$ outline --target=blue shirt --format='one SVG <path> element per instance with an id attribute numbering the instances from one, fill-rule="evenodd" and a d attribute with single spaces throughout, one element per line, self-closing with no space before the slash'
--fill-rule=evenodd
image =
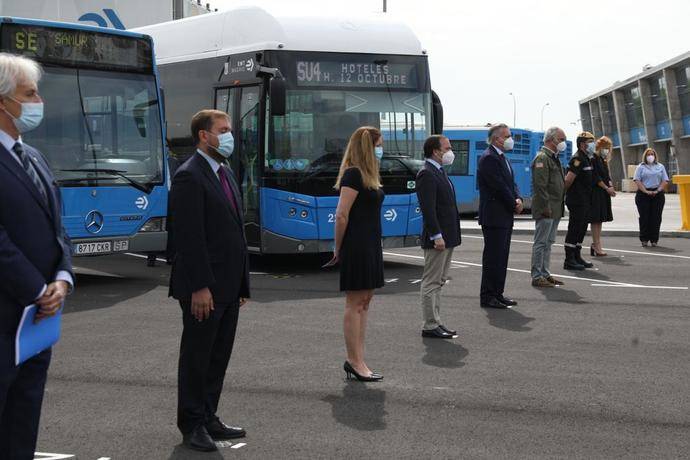
<path id="1" fill-rule="evenodd" d="M 642 162 L 637 168 L 634 175 L 634 180 L 642 183 L 643 186 L 647 189 L 655 189 L 659 187 L 663 181 L 670 181 L 664 166 L 659 163 L 654 163 L 650 165 Z"/>
<path id="2" fill-rule="evenodd" d="M 208 163 L 214 173 L 219 180 L 220 180 L 218 170 L 220 169 L 221 165 L 219 162 L 212 158 L 201 150 L 197 148 L 197 153 L 201 155 Z"/>

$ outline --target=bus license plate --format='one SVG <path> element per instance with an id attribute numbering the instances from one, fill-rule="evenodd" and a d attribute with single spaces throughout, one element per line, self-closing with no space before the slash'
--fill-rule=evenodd
<path id="1" fill-rule="evenodd" d="M 123 252 L 129 250 L 129 240 L 116 240 L 114 241 L 107 241 L 84 243 L 79 243 L 75 245 L 75 255 L 104 254 L 115 252 Z"/>
<path id="2" fill-rule="evenodd" d="M 76 245 L 75 252 L 76 255 L 96 254 L 108 253 L 112 252 L 112 241 L 106 241 L 105 242 L 101 242 L 79 243 Z"/>

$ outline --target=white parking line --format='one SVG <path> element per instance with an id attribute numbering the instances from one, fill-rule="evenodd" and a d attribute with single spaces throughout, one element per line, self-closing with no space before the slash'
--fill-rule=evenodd
<path id="1" fill-rule="evenodd" d="M 130 256 L 134 257 L 147 259 L 147 256 L 145 255 L 133 253 L 126 253 L 124 254 Z M 263 272 L 250 272 L 250 275 L 269 275 L 269 273 Z M 167 260 L 165 259 L 160 258 L 156 258 L 156 261 L 167 263 Z"/>
<path id="2" fill-rule="evenodd" d="M 591 286 L 602 287 L 624 287 L 637 288 L 656 289 L 679 290 L 688 290 L 688 286 L 656 286 L 644 285 L 633 283 L 628 283 L 604 280 L 568 275 L 555 274 L 553 275 L 559 278 L 591 282 Z M 382 252 L 385 255 L 421 260 L 425 257 L 415 255 L 394 253 L 392 252 Z M 453 264 L 457 263 L 477 267 L 482 267 L 482 265 L 480 264 L 463 261 L 451 260 Z M 508 270 L 513 272 L 531 274 L 531 271 L 522 269 L 508 268 Z"/>
<path id="3" fill-rule="evenodd" d="M 35 452 L 34 456 L 34 460 L 62 460 L 71 459 L 75 458 L 75 455 L 71 454 L 48 453 L 39 452 Z"/>
<path id="4" fill-rule="evenodd" d="M 603 248 L 603 250 L 607 251 L 625 253 L 641 255 L 647 256 L 651 256 L 671 258 L 676 258 L 690 260 L 690 256 L 677 255 L 669 254 L 662 254 L 651 251 L 638 251 L 618 249 L 607 248 Z M 529 244 L 533 244 L 533 241 L 511 239 L 511 242 L 518 243 Z M 469 235 L 463 235 L 463 237 L 478 239 L 483 239 L 483 236 Z M 563 244 L 555 243 L 553 246 L 563 247 Z"/>

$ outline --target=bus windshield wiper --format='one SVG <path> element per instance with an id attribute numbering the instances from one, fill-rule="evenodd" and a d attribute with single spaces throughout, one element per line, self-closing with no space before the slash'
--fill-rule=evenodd
<path id="1" fill-rule="evenodd" d="M 113 169 L 95 168 L 84 168 L 80 169 L 60 169 L 61 172 L 86 172 L 101 173 L 120 177 L 126 181 L 135 188 L 147 194 L 151 193 L 153 189 L 153 185 L 151 182 L 141 183 L 124 174 L 126 171 Z M 75 180 L 92 180 L 98 178 L 90 178 L 73 179 L 65 179 L 66 181 Z"/>

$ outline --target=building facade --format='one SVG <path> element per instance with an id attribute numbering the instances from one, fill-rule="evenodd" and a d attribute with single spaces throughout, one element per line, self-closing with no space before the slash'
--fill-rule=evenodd
<path id="1" fill-rule="evenodd" d="M 613 139 L 614 147 L 609 165 L 616 188 L 620 188 L 622 179 L 628 178 L 628 165 L 640 164 L 644 150 L 648 147 L 654 148 L 659 155 L 660 160 L 666 167 L 670 176 L 674 174 L 690 174 L 690 51 L 655 67 L 647 66 L 643 72 L 584 99 L 579 102 L 583 130 L 591 131 L 597 137 L 605 135 Z"/>

